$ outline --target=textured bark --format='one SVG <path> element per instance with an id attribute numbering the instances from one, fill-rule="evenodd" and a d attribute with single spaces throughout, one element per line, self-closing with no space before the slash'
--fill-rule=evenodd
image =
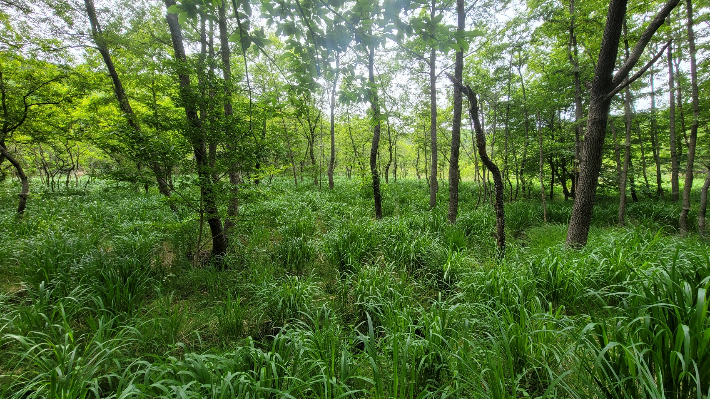
<path id="1" fill-rule="evenodd" d="M 382 203 L 380 187 L 380 180 L 377 161 L 379 147 L 381 123 L 380 120 L 380 110 L 378 93 L 375 85 L 374 68 L 374 45 L 369 46 L 368 69 L 368 74 L 370 86 L 369 91 L 370 102 L 374 121 L 373 136 L 370 154 L 370 169 L 372 178 L 374 203 L 375 207 L 375 219 L 382 219 Z"/>
<path id="2" fill-rule="evenodd" d="M 679 166 L 676 143 L 677 143 L 675 124 L 675 87 L 674 82 L 673 59 L 672 43 L 668 46 L 667 53 L 668 70 L 669 98 L 669 135 L 670 145 L 671 167 L 671 199 L 673 202 L 677 202 L 679 198 Z M 670 18 L 668 23 L 670 26 Z"/>
<path id="3" fill-rule="evenodd" d="M 703 185 L 701 191 L 699 212 L 698 221 L 698 230 L 700 235 L 705 235 L 706 225 L 706 215 L 708 196 L 708 190 L 710 186 L 710 168 L 709 168 Z"/>
<path id="4" fill-rule="evenodd" d="M 619 191 L 620 199 L 618 213 L 618 223 L 621 227 L 625 225 L 625 214 L 627 198 L 626 195 L 626 186 L 628 179 L 628 173 L 631 160 L 631 129 L 632 117 L 630 101 L 630 89 L 627 87 L 625 91 L 624 101 L 625 109 L 625 136 L 624 147 L 625 151 L 623 164 L 620 177 L 619 178 Z"/>
<path id="5" fill-rule="evenodd" d="M 449 162 L 449 194 L 448 221 L 452 224 L 456 223 L 458 208 L 459 180 L 460 179 L 459 162 L 462 110 L 462 93 L 460 87 L 455 85 L 453 96 L 453 114 L 452 127 L 451 150 Z M 457 18 L 457 30 L 460 32 L 465 29 L 465 19 L 464 0 L 456 0 Z M 462 81 L 463 67 L 463 50 L 456 51 L 455 62 L 454 79 L 459 82 Z"/>
<path id="6" fill-rule="evenodd" d="M 185 69 L 187 65 L 187 60 L 184 48 L 182 32 L 176 14 L 167 13 L 166 18 L 170 30 L 175 59 L 178 63 L 178 75 L 180 91 L 188 123 L 186 136 L 192 146 L 197 168 L 198 179 L 206 215 L 212 238 L 212 257 L 219 261 L 227 251 L 227 242 L 216 202 L 213 183 L 209 169 L 206 143 L 193 95 L 189 75 Z M 175 0 L 163 0 L 167 8 L 175 4 Z"/>
<path id="7" fill-rule="evenodd" d="M 630 70 L 635 66 L 652 36 L 677 4 L 679 0 L 669 0 L 644 31 L 630 56 L 614 75 L 614 73 L 622 27 L 626 12 L 627 0 L 611 0 L 609 7 L 600 50 L 590 93 L 590 100 L 585 138 L 582 148 L 579 180 L 566 240 L 567 246 L 580 248 L 586 245 L 591 221 L 598 179 L 601 168 L 604 142 L 611 100 L 627 80 Z"/>
<path id="8" fill-rule="evenodd" d="M 476 143 L 480 157 L 483 163 L 493 176 L 494 181 L 495 193 L 496 230 L 496 234 L 498 253 L 499 258 L 505 257 L 505 230 L 504 199 L 503 201 L 504 191 L 503 182 L 500 170 L 494 162 L 490 158 L 487 153 L 485 137 L 479 118 L 478 102 L 476 93 L 468 86 L 464 85 L 452 76 L 447 74 L 452 83 L 459 88 L 469 101 L 469 112 L 470 116 L 473 121 L 476 138 Z"/>
<path id="9" fill-rule="evenodd" d="M 695 38 L 693 27 L 693 12 L 691 0 L 686 0 L 687 22 L 686 26 L 687 30 L 688 41 L 690 62 L 691 84 L 691 90 L 693 117 L 691 125 L 691 129 L 687 147 L 688 154 L 687 159 L 685 180 L 683 194 L 682 209 L 679 222 L 681 236 L 688 234 L 688 216 L 690 209 L 690 197 L 694 176 L 693 172 L 699 121 L 699 98 L 697 76 L 697 68 Z"/>

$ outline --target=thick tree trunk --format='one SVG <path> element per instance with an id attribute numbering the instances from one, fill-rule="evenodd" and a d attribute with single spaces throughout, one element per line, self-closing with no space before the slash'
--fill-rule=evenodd
<path id="1" fill-rule="evenodd" d="M 676 203 L 679 199 L 679 165 L 676 146 L 677 142 L 675 124 L 675 95 L 673 63 L 673 59 L 672 42 L 668 47 L 667 52 L 669 92 L 669 135 L 670 145 L 671 167 L 671 200 Z M 670 25 L 670 18 L 667 23 Z"/>
<path id="2" fill-rule="evenodd" d="M 693 172 L 699 121 L 699 98 L 697 76 L 696 49 L 695 42 L 695 37 L 693 27 L 693 12 L 691 0 L 686 0 L 687 16 L 687 30 L 690 62 L 692 107 L 693 111 L 693 116 L 690 135 L 687 146 L 688 152 L 685 180 L 683 194 L 683 200 L 679 223 L 681 236 L 688 234 L 688 216 L 690 209 L 690 197 L 694 176 Z"/>
<path id="3" fill-rule="evenodd" d="M 206 144 L 200 121 L 197 113 L 196 106 L 191 90 L 190 78 L 187 70 L 187 60 L 184 48 L 182 33 L 176 14 L 167 13 L 166 17 L 170 31 L 175 58 L 178 62 L 178 73 L 180 92 L 188 123 L 186 135 L 192 146 L 196 162 L 199 184 L 204 203 L 212 238 L 212 257 L 219 261 L 227 251 L 227 242 L 217 206 L 213 184 L 209 170 Z M 175 0 L 163 0 L 167 8 L 175 4 Z"/>
<path id="4" fill-rule="evenodd" d="M 374 203 L 375 207 L 375 219 L 382 219 L 382 202 L 380 188 L 380 179 L 377 164 L 377 159 L 379 147 L 381 123 L 380 120 L 380 112 L 379 99 L 376 86 L 375 86 L 374 68 L 375 45 L 370 45 L 369 49 L 368 66 L 369 84 L 370 82 L 369 94 L 374 123 L 372 144 L 370 154 L 370 168 L 372 179 Z"/>
<path id="5" fill-rule="evenodd" d="M 459 168 L 459 159 L 461 128 L 462 112 L 462 93 L 459 86 L 454 85 L 453 102 L 453 114 L 452 127 L 451 150 L 449 162 L 449 194 L 448 221 L 452 224 L 456 223 L 458 208 L 458 203 L 459 181 L 460 177 Z M 460 32 L 465 29 L 465 17 L 464 0 L 456 0 L 457 18 L 457 30 Z M 463 66 L 463 50 L 458 50 L 455 56 L 455 64 L 454 79 L 459 82 L 462 82 Z"/>
<path id="6" fill-rule="evenodd" d="M 635 66 L 652 36 L 677 4 L 679 0 L 669 0 L 648 26 L 640 38 L 631 56 L 614 74 L 621 32 L 626 12 L 627 0 L 611 0 L 607 15 L 607 19 L 591 89 L 586 134 L 582 149 L 579 182 L 571 216 L 566 241 L 568 246 L 580 248 L 586 245 L 591 221 L 598 179 L 602 163 L 603 148 L 611 100 L 616 93 L 623 88 L 623 83 L 627 80 L 630 70 Z"/>
<path id="7" fill-rule="evenodd" d="M 504 191 L 503 182 L 500 170 L 488 156 L 486 147 L 485 136 L 479 120 L 477 97 L 475 92 L 468 86 L 466 86 L 452 76 L 448 75 L 453 84 L 458 87 L 469 100 L 470 107 L 469 110 L 470 116 L 473 121 L 476 135 L 476 142 L 479 154 L 483 163 L 493 176 L 495 191 L 496 232 L 498 253 L 498 257 L 502 259 L 505 255 L 505 230 L 504 199 L 503 201 Z"/>

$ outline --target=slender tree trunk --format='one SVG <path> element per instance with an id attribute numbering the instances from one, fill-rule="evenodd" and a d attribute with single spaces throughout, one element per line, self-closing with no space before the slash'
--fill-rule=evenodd
<path id="1" fill-rule="evenodd" d="M 683 199 L 682 210 L 680 216 L 680 234 L 685 236 L 688 232 L 688 216 L 690 209 L 690 197 L 694 176 L 693 172 L 699 123 L 699 99 L 697 75 L 695 36 L 693 28 L 693 12 L 691 0 L 686 0 L 687 16 L 687 30 L 690 62 L 692 106 L 693 112 L 693 116 L 690 135 L 687 146 L 688 152 L 685 181 L 683 193 Z"/>
<path id="2" fill-rule="evenodd" d="M 675 94 L 674 79 L 672 42 L 668 47 L 667 52 L 669 92 L 669 135 L 670 145 L 671 167 L 671 200 L 676 203 L 679 199 L 679 165 L 676 146 L 677 142 L 675 124 Z M 668 23 L 670 26 L 670 17 Z"/>
<path id="3" fill-rule="evenodd" d="M 97 19 L 93 0 L 84 0 L 86 10 L 90 23 L 92 31 L 92 38 L 103 59 L 113 83 L 114 93 L 119 105 L 119 108 L 123 114 L 129 126 L 135 134 L 135 140 L 140 149 L 146 147 L 144 135 L 127 96 L 121 80 L 116 70 L 111 57 L 100 25 Z M 160 193 L 167 197 L 171 197 L 171 191 L 166 179 L 166 171 L 157 162 L 153 162 L 149 159 L 150 168 L 154 172 Z M 176 209 L 174 203 L 170 202 L 170 207 L 174 212 Z M 146 157 L 150 157 L 150 154 L 145 154 Z M 144 158 L 140 154 L 138 158 Z M 139 163 L 142 159 L 138 159 Z"/>
<path id="4" fill-rule="evenodd" d="M 192 146 L 196 162 L 199 184 L 205 204 L 205 210 L 212 237 L 212 257 L 219 261 L 227 251 L 227 242 L 217 206 L 213 184 L 209 168 L 205 138 L 195 105 L 194 97 L 191 93 L 190 77 L 187 71 L 187 60 L 184 48 L 182 33 L 176 14 L 167 13 L 166 17 L 170 31 L 175 57 L 178 62 L 178 75 L 181 95 L 188 123 L 186 135 Z M 164 0 L 167 9 L 175 4 L 175 0 Z"/>
<path id="5" fill-rule="evenodd" d="M 458 198 L 460 173 L 459 168 L 459 159 L 461 128 L 462 110 L 462 94 L 460 86 L 454 85 L 453 102 L 453 112 L 452 129 L 451 150 L 449 162 L 449 195 L 448 220 L 451 224 L 456 223 L 458 208 Z M 465 28 L 465 17 L 464 0 L 456 0 L 457 18 L 457 31 L 462 32 Z M 454 79 L 461 83 L 463 74 L 463 50 L 456 51 Z"/>
<path id="6" fill-rule="evenodd" d="M 704 183 L 701 190 L 700 203 L 698 221 L 698 230 L 700 235 L 705 235 L 706 225 L 706 214 L 708 198 L 708 190 L 710 186 L 710 168 L 709 166 Z"/>
<path id="7" fill-rule="evenodd" d="M 236 144 L 238 141 L 233 126 L 235 122 L 233 118 L 231 54 L 226 14 L 226 4 L 223 2 L 218 8 L 218 20 L 220 47 L 224 85 L 224 104 L 223 104 L 227 142 L 227 146 L 234 156 L 236 150 Z M 236 218 L 239 212 L 239 180 L 238 171 L 239 167 L 235 159 L 229 162 L 228 172 L 230 184 L 230 195 L 227 206 L 227 217 L 224 224 L 225 231 L 229 232 L 236 224 Z M 293 164 L 293 157 L 291 153 L 291 160 Z M 295 176 L 295 164 L 293 166 Z"/>
<path id="8" fill-rule="evenodd" d="M 374 127 L 373 128 L 373 137 L 370 155 L 370 169 L 372 177 L 374 203 L 375 207 L 375 219 L 382 219 L 382 202 L 380 188 L 380 179 L 377 164 L 377 159 L 379 147 L 380 133 L 381 124 L 380 117 L 380 112 L 379 99 L 376 86 L 374 74 L 374 67 L 375 45 L 370 45 L 369 49 L 368 66 L 369 84 L 370 82 L 369 94 L 373 116 Z"/>
<path id="9" fill-rule="evenodd" d="M 437 170 L 438 164 L 437 125 L 437 115 L 436 66 L 436 48 L 432 47 L 430 53 L 429 65 L 430 69 L 430 105 L 431 125 L 430 129 L 431 141 L 431 169 L 430 194 L 429 207 L 432 209 L 436 207 L 438 188 Z M 431 11 L 430 15 L 432 20 L 434 20 L 436 11 L 435 0 L 431 0 Z"/>
<path id="10" fill-rule="evenodd" d="M 632 119 L 630 103 L 630 89 L 627 87 L 624 98 L 625 110 L 625 137 L 624 146 L 625 152 L 622 170 L 619 180 L 619 192 L 620 200 L 618 212 L 618 222 L 620 226 L 625 226 L 625 213 L 627 200 L 626 191 L 626 186 L 628 179 L 628 173 L 631 160 L 631 125 Z"/>
<path id="11" fill-rule="evenodd" d="M 582 149 L 580 169 L 580 176 L 566 240 L 568 246 L 578 248 L 586 245 L 590 226 L 599 174 L 601 169 L 604 142 L 609 114 L 610 104 L 615 94 L 623 88 L 623 83 L 627 81 L 629 72 L 633 69 L 653 35 L 680 0 L 669 0 L 650 23 L 639 39 L 630 58 L 614 73 L 623 23 L 625 19 L 627 0 L 611 0 L 609 7 L 600 50 L 590 93 L 590 100 L 585 138 Z"/>
<path id="12" fill-rule="evenodd" d="M 340 70 L 340 58 L 338 54 L 336 54 L 336 72 L 333 83 L 331 95 L 330 114 L 330 139 L 331 143 L 330 150 L 330 155 L 328 169 L 328 183 L 331 190 L 334 188 L 334 177 L 335 155 L 335 107 L 337 83 L 338 81 Z"/>
<path id="13" fill-rule="evenodd" d="M 570 0 L 570 4 L 569 8 L 570 12 L 570 50 L 568 50 L 568 55 L 573 68 L 575 91 L 575 149 L 574 172 L 574 182 L 578 184 L 579 176 L 580 150 L 583 133 L 582 118 L 583 120 L 583 109 L 580 71 L 578 59 L 578 50 L 577 39 L 575 31 L 575 0 Z"/>
<path id="14" fill-rule="evenodd" d="M 504 191 L 502 176 L 499 169 L 492 160 L 488 157 L 485 140 L 485 135 L 481 126 L 479 118 L 478 105 L 476 93 L 468 86 L 463 85 L 460 81 L 456 80 L 453 76 L 447 75 L 454 85 L 459 87 L 463 94 L 465 94 L 469 101 L 469 110 L 470 116 L 473 121 L 476 135 L 476 142 L 479 154 L 483 163 L 493 176 L 495 191 L 496 232 L 498 256 L 501 260 L 505 255 L 505 230 L 504 199 L 503 201 Z"/>
<path id="15" fill-rule="evenodd" d="M 518 72 L 521 82 L 521 86 L 523 97 L 524 125 L 525 135 L 525 139 L 520 164 L 518 172 L 523 189 L 523 195 L 525 192 L 525 186 L 526 184 L 524 170 L 526 161 L 529 142 L 529 113 L 527 105 L 527 101 L 526 88 L 521 70 L 521 66 L 523 61 L 519 51 L 519 63 L 517 67 Z M 516 181 L 516 192 L 515 197 L 517 200 L 517 178 Z M 577 162 L 575 157 L 575 164 Z"/>
<path id="16" fill-rule="evenodd" d="M 389 120 L 389 116 L 387 116 L 386 119 L 387 130 L 388 146 L 388 160 L 385 166 L 385 181 L 388 185 L 389 181 L 389 171 L 392 164 L 393 157 L 392 150 L 393 147 L 392 144 L 391 125 Z"/>
<path id="17" fill-rule="evenodd" d="M 662 176 L 661 172 L 660 147 L 658 137 L 657 111 L 656 106 L 656 97 L 654 80 L 655 76 L 655 72 L 653 68 L 650 75 L 651 93 L 651 137 L 654 161 L 656 172 L 656 196 L 663 199 Z"/>
<path id="18" fill-rule="evenodd" d="M 543 218 L 544 222 L 547 222 L 547 214 L 546 199 L 544 181 L 544 163 L 543 140 L 543 133 L 542 129 L 540 113 L 538 111 L 537 116 L 538 142 L 539 146 L 539 180 L 540 186 L 541 202 L 543 210 Z"/>

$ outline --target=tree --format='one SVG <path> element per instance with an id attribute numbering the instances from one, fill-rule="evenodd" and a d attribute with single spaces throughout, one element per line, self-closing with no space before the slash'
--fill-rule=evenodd
<path id="1" fill-rule="evenodd" d="M 590 93 L 590 100 L 585 140 L 582 149 L 580 169 L 580 177 L 569 225 L 566 242 L 570 247 L 581 247 L 586 245 L 591 220 L 599 174 L 601 169 L 604 142 L 611 101 L 615 95 L 643 74 L 660 56 L 665 48 L 658 53 L 650 62 L 629 78 L 630 71 L 634 68 L 651 38 L 680 0 L 669 0 L 656 15 L 644 31 L 630 55 L 617 72 L 613 73 L 619 48 L 619 43 L 628 0 L 611 0 L 607 14 L 607 18 Z"/>
<path id="2" fill-rule="evenodd" d="M 460 86 L 454 85 L 453 101 L 454 103 L 452 127 L 451 150 L 449 169 L 449 196 L 448 219 L 449 223 L 454 224 L 456 221 L 458 210 L 458 185 L 460 177 L 459 168 L 459 157 L 462 111 L 462 92 Z M 463 78 L 463 46 L 455 53 L 455 64 L 454 81 L 461 82 Z M 464 0 L 456 0 L 457 20 L 457 31 L 462 32 L 465 28 L 465 19 Z"/>

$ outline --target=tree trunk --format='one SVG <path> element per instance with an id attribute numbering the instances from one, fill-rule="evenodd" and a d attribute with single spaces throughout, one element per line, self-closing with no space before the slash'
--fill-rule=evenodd
<path id="1" fill-rule="evenodd" d="M 432 46 L 430 53 L 429 65 L 430 69 L 430 106 L 431 124 L 430 128 L 431 142 L 431 167 L 430 194 L 429 207 L 432 209 L 436 207 L 438 187 L 437 171 L 438 163 L 437 126 L 437 121 L 436 74 L 436 49 Z M 431 20 L 435 19 L 435 0 L 431 0 Z"/>
<path id="2" fill-rule="evenodd" d="M 235 146 L 238 139 L 234 133 L 233 126 L 232 84 L 231 55 L 226 14 L 226 4 L 223 2 L 218 8 L 218 20 L 220 47 L 224 85 L 224 104 L 223 104 L 227 142 L 227 146 L 233 153 L 236 149 Z M 239 212 L 239 185 L 238 166 L 236 161 L 229 162 L 228 172 L 230 184 L 230 195 L 227 207 L 227 217 L 224 224 L 225 231 L 228 232 L 236 225 L 236 218 Z M 293 157 L 291 153 L 291 159 L 293 164 Z M 295 175 L 295 164 L 294 166 L 294 177 Z"/>
<path id="3" fill-rule="evenodd" d="M 4 142 L 0 142 L 0 154 L 6 159 L 15 167 L 16 171 L 21 183 L 21 190 L 19 194 L 19 199 L 17 211 L 18 214 L 22 215 L 26 209 L 26 205 L 29 192 L 29 181 L 28 177 L 25 173 L 20 161 L 10 154 Z"/>
<path id="4" fill-rule="evenodd" d="M 328 182 L 330 190 L 334 189 L 334 177 L 335 155 L 335 107 L 337 83 L 338 81 L 340 70 L 339 55 L 336 54 L 336 72 L 333 83 L 331 95 L 330 114 L 330 139 L 331 143 L 330 150 L 330 155 L 328 169 Z"/>
<path id="5" fill-rule="evenodd" d="M 388 149 L 388 160 L 385 166 L 385 181 L 388 185 L 389 181 L 389 171 L 392 164 L 393 156 L 392 151 L 393 145 L 392 147 L 392 142 L 391 127 L 389 119 L 389 114 L 386 118 L 387 129 Z"/>
<path id="6" fill-rule="evenodd" d="M 655 76 L 654 70 L 652 68 L 650 77 L 651 91 L 651 137 L 654 161 L 656 172 L 656 196 L 659 198 L 663 198 L 664 192 L 663 193 L 660 154 L 660 147 L 658 137 L 657 111 L 656 108 L 656 97 L 654 80 Z"/>
<path id="7" fill-rule="evenodd" d="M 219 262 L 226 252 L 227 248 L 227 242 L 217 206 L 213 184 L 209 170 L 206 144 L 203 130 L 197 112 L 189 75 L 187 71 L 187 60 L 183 43 L 182 32 L 176 14 L 167 13 L 166 17 L 170 31 L 175 58 L 178 62 L 178 73 L 180 92 L 188 123 L 186 135 L 193 148 L 197 169 L 198 179 L 201 192 L 205 205 L 205 210 L 212 237 L 212 257 Z M 163 0 L 167 8 L 175 4 L 175 0 Z"/>
<path id="8" fill-rule="evenodd" d="M 368 66 L 369 84 L 370 82 L 369 94 L 374 123 L 372 144 L 370 154 L 370 169 L 372 177 L 373 193 L 375 209 L 375 219 L 382 219 L 382 202 L 380 188 L 380 179 L 377 164 L 377 157 L 379 148 L 380 132 L 381 125 L 380 118 L 380 112 L 379 99 L 376 86 L 375 87 L 374 68 L 375 47 L 373 43 L 369 48 Z"/>
<path id="9" fill-rule="evenodd" d="M 538 139 L 539 149 L 539 178 L 541 198 L 541 202 L 543 210 L 543 218 L 544 222 L 547 222 L 547 212 L 545 191 L 544 180 L 544 161 L 543 142 L 543 138 L 541 122 L 541 117 L 538 111 L 537 118 Z"/>
<path id="10" fill-rule="evenodd" d="M 698 230 L 700 235 L 705 235 L 706 225 L 706 215 L 708 194 L 708 190 L 710 186 L 710 167 L 709 167 L 704 183 L 701 190 L 700 203 L 698 221 Z"/>
<path id="11" fill-rule="evenodd" d="M 652 36 L 677 4 L 679 0 L 669 0 L 644 31 L 635 47 L 631 57 L 614 73 L 622 27 L 626 12 L 627 0 L 611 0 L 607 15 L 607 19 L 591 89 L 586 134 L 582 149 L 579 180 L 566 240 L 567 246 L 579 248 L 586 245 L 590 226 L 599 174 L 601 170 L 604 143 L 611 100 L 615 94 L 623 88 L 623 83 L 627 81 L 630 70 L 635 66 Z"/>
<path id="12" fill-rule="evenodd" d="M 669 106 L 669 135 L 670 145 L 671 167 L 671 199 L 673 202 L 677 202 L 679 198 L 679 165 L 676 146 L 677 142 L 675 124 L 675 95 L 673 63 L 673 58 L 672 43 L 668 46 L 667 53 L 668 62 Z M 668 23 L 670 26 L 670 17 Z"/>
<path id="13" fill-rule="evenodd" d="M 569 8 L 570 12 L 570 50 L 568 50 L 568 55 L 573 68 L 575 91 L 575 150 L 574 173 L 574 182 L 578 184 L 579 176 L 580 149 L 583 132 L 582 120 L 583 118 L 583 110 L 580 71 L 578 57 L 578 48 L 575 30 L 575 4 L 574 0 L 570 0 L 570 4 Z"/>
<path id="14" fill-rule="evenodd" d="M 107 68 L 113 84 L 114 93 L 119 105 L 119 108 L 123 114 L 129 126 L 135 134 L 135 141 L 139 148 L 144 148 L 146 143 L 144 143 L 145 139 L 138 121 L 133 111 L 120 78 L 116 70 L 111 57 L 100 25 L 97 19 L 93 0 L 84 0 L 85 5 L 91 28 L 93 40 L 102 57 Z M 154 172 L 160 193 L 167 197 L 171 197 L 171 190 L 165 179 L 166 171 L 158 163 L 147 159 L 151 169 Z M 170 202 L 170 207 L 174 212 L 176 209 L 174 203 Z M 143 156 L 139 155 L 138 161 L 144 161 Z M 143 154 L 147 158 L 151 154 Z"/>
<path id="15" fill-rule="evenodd" d="M 452 129 L 451 150 L 449 162 L 449 195 L 448 220 L 451 224 L 456 223 L 458 208 L 458 199 L 460 172 L 459 169 L 459 159 L 461 128 L 462 110 L 462 93 L 460 87 L 454 85 L 453 102 L 453 112 Z M 465 17 L 464 0 L 456 0 L 457 18 L 457 31 L 462 32 L 465 28 Z M 454 80 L 461 82 L 463 73 L 463 50 L 461 49 L 455 53 L 455 63 Z"/>
<path id="16" fill-rule="evenodd" d="M 618 222 L 619 226 L 625 226 L 625 213 L 627 200 L 626 193 L 626 186 L 628 179 L 628 173 L 631 160 L 631 127 L 632 119 L 630 103 L 630 91 L 628 86 L 625 91 L 624 101 L 625 107 L 625 136 L 624 147 L 625 151 L 623 165 L 621 174 L 619 178 L 619 193 L 620 199 L 618 213 Z"/>
<path id="17" fill-rule="evenodd" d="M 484 133 L 479 120 L 477 98 L 476 94 L 469 86 L 465 86 L 451 75 L 447 75 L 454 85 L 459 87 L 462 92 L 469 100 L 470 107 L 469 110 L 470 116 L 473 121 L 476 135 L 476 142 L 480 157 L 483 163 L 490 171 L 493 176 L 494 181 L 495 193 L 496 232 L 498 256 L 501 260 L 505 255 L 505 232 L 504 199 L 503 201 L 504 191 L 503 182 L 500 170 L 488 156 L 486 146 Z"/>
<path id="18" fill-rule="evenodd" d="M 696 49 L 695 42 L 695 37 L 693 29 L 693 13 L 691 0 L 686 0 L 687 16 L 687 30 L 690 62 L 692 106 L 693 110 L 693 116 L 690 135 L 687 146 L 688 152 L 685 180 L 683 194 L 683 199 L 682 210 L 680 216 L 680 234 L 685 236 L 688 232 L 688 216 L 690 209 L 690 197 L 694 176 L 693 172 L 699 121 L 699 98 L 697 76 Z"/>

